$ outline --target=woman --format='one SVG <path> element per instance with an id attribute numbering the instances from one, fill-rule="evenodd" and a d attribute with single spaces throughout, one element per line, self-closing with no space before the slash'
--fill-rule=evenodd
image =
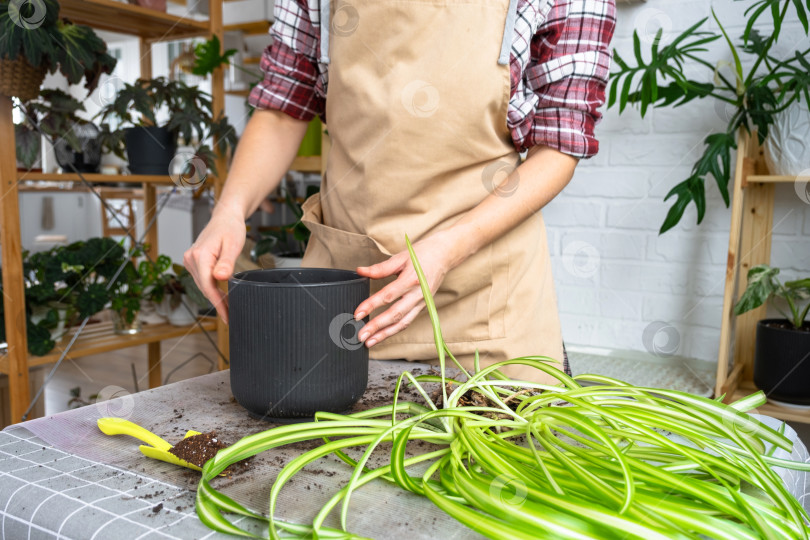
<path id="1" fill-rule="evenodd" d="M 349 0 L 330 6 L 328 0 L 277 0 L 272 43 L 260 62 L 265 78 L 249 95 L 256 110 L 242 136 L 225 188 L 208 225 L 185 256 L 185 264 L 226 321 L 228 308 L 215 282 L 229 277 L 245 239 L 245 219 L 276 186 L 292 162 L 309 121 L 317 113 L 327 122 L 332 145 L 320 193 L 305 203 L 303 222 L 313 231 L 303 265 L 352 269 L 372 279 L 372 294 L 353 313 L 358 320 L 373 316 L 358 334 L 374 358 L 430 361 L 437 356 L 418 281 L 404 245 L 408 234 L 436 299 L 444 337 L 457 358 L 470 367 L 477 349 L 483 365 L 525 355 L 546 355 L 562 363 L 563 349 L 545 230 L 540 210 L 567 185 L 579 159 L 593 156 L 599 147 L 592 130 L 599 119 L 609 67 L 608 45 L 615 25 L 614 0 Z M 535 371 L 518 368 L 508 373 L 517 378 Z M 529 152 L 520 164 L 521 151 Z"/>

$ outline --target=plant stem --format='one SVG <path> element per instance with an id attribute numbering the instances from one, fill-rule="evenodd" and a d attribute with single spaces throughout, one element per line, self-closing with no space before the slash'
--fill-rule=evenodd
<path id="1" fill-rule="evenodd" d="M 758 68 L 763 61 L 771 47 L 775 42 L 777 36 L 774 32 L 768 39 L 762 52 L 758 57 L 745 80 L 744 83 L 745 88 L 748 88 L 751 84 Z M 784 20 L 784 18 L 790 2 L 786 1 L 782 9 L 780 16 L 780 20 Z"/>

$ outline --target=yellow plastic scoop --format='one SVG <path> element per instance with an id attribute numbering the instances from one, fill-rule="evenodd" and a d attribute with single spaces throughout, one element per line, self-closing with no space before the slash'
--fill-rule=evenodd
<path id="1" fill-rule="evenodd" d="M 113 417 L 98 418 L 97 424 L 100 430 L 107 435 L 128 435 L 148 444 L 139 446 L 140 451 L 147 457 L 159 460 L 176 465 L 189 468 L 197 471 L 201 471 L 200 467 L 179 458 L 169 452 L 173 445 L 146 429 L 125 419 Z M 185 434 L 184 439 L 201 433 L 200 432 L 190 430 Z"/>

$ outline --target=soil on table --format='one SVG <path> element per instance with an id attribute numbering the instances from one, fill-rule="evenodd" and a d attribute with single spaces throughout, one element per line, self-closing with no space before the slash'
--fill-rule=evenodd
<path id="1" fill-rule="evenodd" d="M 170 453 L 182 459 L 199 467 L 203 467 L 205 463 L 216 455 L 219 450 L 226 448 L 231 445 L 225 442 L 218 436 L 216 430 L 188 437 L 183 439 L 169 450 Z M 237 468 L 247 468 L 249 458 L 231 465 L 224 472 L 228 477 Z"/>

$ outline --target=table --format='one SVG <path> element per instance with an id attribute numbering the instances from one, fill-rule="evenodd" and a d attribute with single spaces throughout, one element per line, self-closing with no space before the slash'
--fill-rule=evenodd
<path id="1" fill-rule="evenodd" d="M 96 425 L 97 418 L 108 416 L 124 417 L 175 443 L 190 429 L 204 432 L 216 430 L 223 440 L 233 442 L 274 425 L 252 418 L 232 399 L 228 371 L 222 371 L 130 395 L 124 389 L 106 388 L 102 394 L 121 396 L 108 401 L 15 425 L 0 433 L 0 538 L 65 538 L 97 539 L 234 538 L 212 532 L 197 519 L 193 503 L 199 476 L 197 472 L 146 458 L 138 451 L 138 441 L 126 436 L 109 437 L 101 434 Z M 422 498 L 381 482 L 364 487 L 354 495 L 349 523 L 352 531 L 375 538 L 481 538 Z M 350 469 L 337 459 L 325 458 L 314 468 L 304 469 L 282 493 L 279 507 L 285 519 L 306 523 L 327 500 L 340 481 L 349 479 Z M 273 477 L 290 458 L 315 445 L 304 443 L 257 456 L 250 465 L 251 482 L 245 482 L 239 471 L 230 478 L 215 478 L 213 485 L 241 503 L 258 510 L 265 509 Z M 432 367 L 403 362 L 370 362 L 369 388 L 355 407 L 359 410 L 390 403 L 396 378 L 404 369 L 425 374 Z M 407 393 L 404 399 L 421 400 L 415 393 Z M 374 506 L 375 512 L 363 512 L 364 508 Z M 254 523 L 257 534 L 263 528 Z"/>
<path id="2" fill-rule="evenodd" d="M 234 442 L 242 437 L 268 428 L 271 424 L 251 418 L 232 398 L 226 370 L 131 395 L 120 389 L 116 399 L 15 425 L 0 433 L 0 538 L 18 539 L 85 538 L 180 539 L 227 538 L 209 530 L 196 518 L 194 499 L 199 473 L 143 457 L 135 440 L 126 436 L 108 437 L 97 431 L 96 418 L 107 416 L 126 417 L 174 443 L 190 429 L 201 431 L 216 430 L 223 440 Z M 476 534 L 435 508 L 429 501 L 381 481 L 364 487 L 353 495 L 349 521 L 350 531 L 375 538 L 479 538 Z M 306 523 L 350 473 L 346 465 L 331 456 L 302 471 L 281 494 L 279 512 L 285 519 Z M 258 455 L 250 466 L 251 483 L 235 472 L 234 477 L 214 479 L 214 486 L 248 507 L 264 509 L 274 475 L 290 458 L 315 445 L 303 443 L 297 447 L 287 447 Z M 425 374 L 431 367 L 399 362 L 371 362 L 368 390 L 356 407 L 361 410 L 389 402 L 396 378 L 403 369 Z M 810 500 L 810 483 L 789 470 L 791 484 L 795 484 L 807 507 Z M 798 442 L 797 448 L 806 460 L 806 449 Z M 417 400 L 416 394 L 404 394 L 403 398 Z M 106 388 L 105 395 L 115 394 L 116 388 Z M 252 523 L 258 534 L 261 530 L 259 523 Z M 790 427 L 788 435 L 797 440 Z"/>

